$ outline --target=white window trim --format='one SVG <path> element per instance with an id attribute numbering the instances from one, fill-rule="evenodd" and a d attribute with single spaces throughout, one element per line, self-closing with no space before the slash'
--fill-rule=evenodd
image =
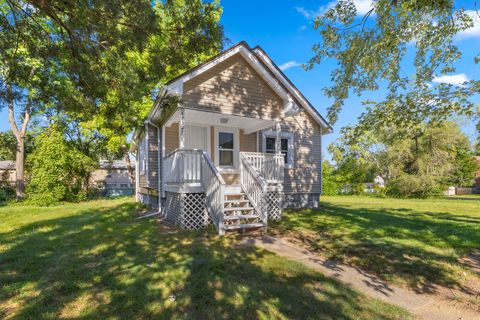
<path id="1" fill-rule="evenodd" d="M 146 153 L 146 147 L 147 143 L 146 139 L 146 135 L 144 135 L 141 140 L 141 141 L 139 149 L 139 171 L 140 175 L 145 175 L 146 173 L 146 158 L 147 160 Z"/>
<path id="2" fill-rule="evenodd" d="M 287 162 L 284 167 L 289 169 L 294 167 L 294 134 L 290 132 L 286 132 L 282 131 L 279 134 L 280 138 L 288 139 L 288 149 Z M 262 132 L 262 152 L 266 154 L 266 139 L 267 137 L 272 138 L 276 138 L 277 134 L 277 132 L 273 130 L 265 130 L 263 131 Z"/>
<path id="3" fill-rule="evenodd" d="M 211 127 L 210 125 L 202 124 L 191 122 L 186 122 L 185 125 L 186 128 L 187 126 L 194 127 L 199 127 L 206 128 L 207 136 L 207 150 L 205 150 L 210 157 L 211 157 Z M 179 133 L 179 146 L 180 144 L 180 125 L 178 129 Z"/>
<path id="4" fill-rule="evenodd" d="M 214 129 L 214 140 L 215 164 L 219 171 L 223 173 L 238 173 L 239 163 L 239 128 L 217 127 L 217 125 Z M 219 164 L 219 158 L 220 150 L 218 145 L 219 141 L 218 137 L 220 132 L 233 133 L 234 137 L 233 163 L 234 163 L 233 167 L 221 167 Z"/>

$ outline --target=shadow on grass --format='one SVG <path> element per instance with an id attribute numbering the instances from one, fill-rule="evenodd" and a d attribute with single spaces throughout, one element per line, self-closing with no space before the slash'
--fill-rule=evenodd
<path id="1" fill-rule="evenodd" d="M 419 292 L 435 292 L 435 284 L 459 289 L 468 294 L 479 294 L 464 284 L 463 273 L 466 269 L 458 262 L 458 258 L 480 247 L 480 215 L 477 217 L 458 215 L 442 212 L 432 213 L 418 212 L 408 208 L 390 209 L 376 209 L 357 207 L 333 203 L 323 202 L 320 209 L 289 210 L 281 221 L 273 225 L 277 232 L 290 234 L 330 259 L 343 261 L 370 272 L 387 281 L 398 280 Z"/>
<path id="2" fill-rule="evenodd" d="M 232 239 L 219 238 L 207 232 L 179 232 L 163 235 L 154 220 L 135 220 L 136 205 L 128 203 L 85 209 L 78 214 L 32 223 L 0 235 L 0 316 L 14 319 L 65 318 L 75 319 L 86 318 L 164 318 L 223 319 L 238 318 L 355 319 L 359 318 L 402 319 L 407 315 L 394 308 L 368 299 L 330 279 L 294 263 L 288 262 L 272 254 L 249 247 L 237 247 Z"/>

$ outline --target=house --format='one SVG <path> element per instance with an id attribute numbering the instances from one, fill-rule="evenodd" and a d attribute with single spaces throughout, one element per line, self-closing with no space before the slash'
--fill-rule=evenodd
<path id="1" fill-rule="evenodd" d="M 332 128 L 260 47 L 250 48 L 247 43 L 241 42 L 236 45 L 169 81 L 162 89 L 144 123 L 134 134 L 136 157 L 136 195 L 138 201 L 159 209 L 165 220 L 186 229 L 199 229 L 212 223 L 221 235 L 230 230 L 266 229 L 268 220 L 281 218 L 282 208 L 299 207 L 318 207 L 321 190 L 322 135 L 332 132 Z"/>
<path id="2" fill-rule="evenodd" d="M 15 161 L 6 160 L 4 161 L 0 161 L 0 186 L 4 184 L 12 185 L 12 187 L 15 183 Z"/>
<path id="3" fill-rule="evenodd" d="M 90 181 L 92 186 L 98 189 L 102 195 L 107 196 L 134 195 L 135 185 L 133 179 L 131 179 L 129 171 L 129 166 L 127 162 L 123 160 L 115 160 L 111 161 L 107 160 L 99 160 L 99 168 L 92 173 Z"/>

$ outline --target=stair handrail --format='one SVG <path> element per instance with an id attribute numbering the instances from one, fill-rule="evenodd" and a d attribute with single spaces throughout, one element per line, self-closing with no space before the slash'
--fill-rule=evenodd
<path id="1" fill-rule="evenodd" d="M 244 190 L 245 194 L 259 216 L 264 226 L 264 231 L 266 231 L 268 219 L 266 198 L 268 183 L 252 165 L 248 160 L 246 156 L 240 153 L 240 180 L 243 191 Z"/>
<path id="2" fill-rule="evenodd" d="M 224 213 L 225 181 L 210 158 L 206 151 L 202 151 L 203 159 L 202 164 L 201 183 L 204 189 L 206 200 L 206 206 L 213 223 L 220 235 L 224 235 Z"/>

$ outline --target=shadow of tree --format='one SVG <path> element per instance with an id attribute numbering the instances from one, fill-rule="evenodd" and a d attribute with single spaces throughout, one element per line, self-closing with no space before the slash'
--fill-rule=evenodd
<path id="1" fill-rule="evenodd" d="M 161 233 L 155 220 L 135 220 L 136 204 L 125 202 L 85 208 L 74 214 L 37 221 L 0 233 L 0 317 L 15 319 L 64 318 L 74 319 L 93 318 L 110 318 L 221 319 L 240 318 L 355 319 L 359 318 L 404 319 L 407 315 L 394 307 L 369 299 L 336 282 L 300 265 L 252 247 L 238 247 L 233 238 L 220 238 L 209 232 L 187 232 Z"/>
<path id="2" fill-rule="evenodd" d="M 376 275 L 383 280 L 401 282 L 420 292 L 431 292 L 435 290 L 434 284 L 462 290 L 468 294 L 479 294 L 473 291 L 471 287 L 465 285 L 467 281 L 465 274 L 470 272 L 458 262 L 459 258 L 472 250 L 480 247 L 480 216 L 456 215 L 446 212 L 419 212 L 408 208 L 376 209 L 350 206 L 346 204 L 323 202 L 319 209 L 287 211 L 282 220 L 274 225 L 276 232 L 291 234 L 299 240 L 328 258 L 346 262 Z"/>

